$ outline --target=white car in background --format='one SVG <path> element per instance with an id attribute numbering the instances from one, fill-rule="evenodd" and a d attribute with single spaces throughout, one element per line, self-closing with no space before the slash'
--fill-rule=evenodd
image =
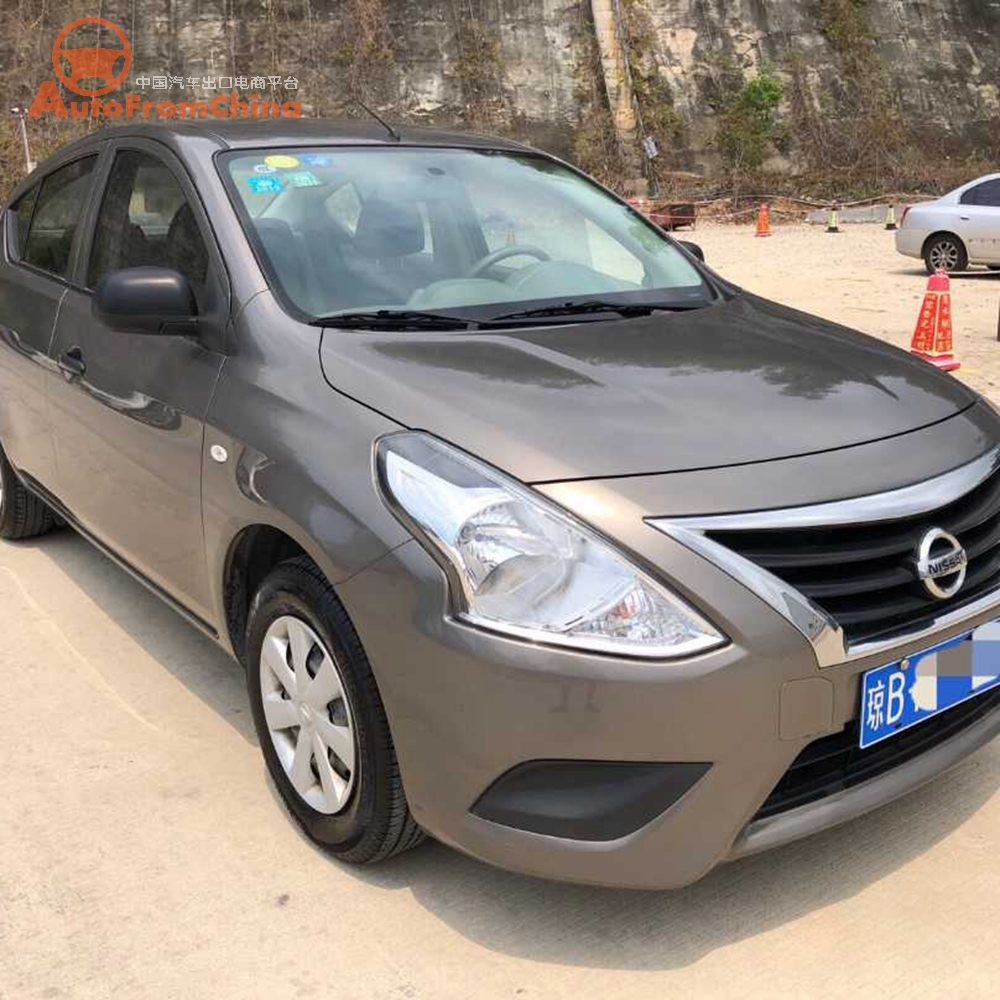
<path id="1" fill-rule="evenodd" d="M 934 201 L 914 205 L 903 211 L 900 226 L 896 233 L 896 248 L 899 253 L 924 260 L 928 273 L 941 269 L 950 272 L 964 271 L 972 264 L 982 264 L 993 270 L 1000 270 L 1000 173 L 987 175 L 962 186 Z"/>

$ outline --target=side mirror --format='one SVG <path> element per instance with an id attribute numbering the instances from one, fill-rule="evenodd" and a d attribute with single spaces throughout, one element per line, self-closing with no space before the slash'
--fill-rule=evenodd
<path id="1" fill-rule="evenodd" d="M 695 243 L 688 241 L 679 241 L 680 245 L 701 262 L 705 262 L 705 255 L 701 246 Z"/>
<path id="2" fill-rule="evenodd" d="M 114 329 L 135 333 L 180 335 L 194 333 L 197 329 L 197 308 L 191 285 L 185 276 L 175 270 L 159 267 L 134 267 L 111 272 L 100 279 L 96 287 L 93 302 L 93 313 L 101 320 Z"/>

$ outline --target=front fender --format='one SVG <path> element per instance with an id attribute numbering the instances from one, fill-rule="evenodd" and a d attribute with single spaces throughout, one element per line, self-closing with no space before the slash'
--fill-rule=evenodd
<path id="1" fill-rule="evenodd" d="M 237 330 L 238 353 L 227 359 L 208 415 L 203 452 L 202 490 L 206 555 L 216 626 L 228 645 L 225 608 L 226 569 L 233 543 L 249 526 L 269 525 L 292 538 L 317 564 L 333 585 L 343 582 L 411 537 L 378 497 L 373 474 L 372 447 L 376 438 L 400 425 L 331 389 L 321 373 L 318 356 L 320 330 L 298 323 L 281 312 L 268 294 L 255 298 L 242 313 Z"/>

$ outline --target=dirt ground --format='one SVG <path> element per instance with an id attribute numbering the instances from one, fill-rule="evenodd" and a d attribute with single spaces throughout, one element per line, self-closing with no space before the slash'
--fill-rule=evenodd
<path id="1" fill-rule="evenodd" d="M 674 893 L 619 892 L 556 884 L 497 871 L 433 843 L 377 869 L 343 868 L 298 835 L 265 778 L 237 666 L 77 536 L 65 531 L 33 543 L 0 545 L 0 998 L 336 998 L 340 1000 L 424 1000 L 428 998 L 689 998 L 995 997 L 1000 915 L 1000 740 L 919 792 L 857 821 L 781 850 L 721 868 L 693 887 Z M 729 229 L 697 231 L 711 263 L 747 287 L 903 343 L 911 331 L 925 281 L 915 265 L 893 255 L 889 234 L 860 227 L 833 238 L 814 230 L 781 230 L 769 241 Z M 954 282 L 959 354 L 970 382 L 997 395 L 999 346 L 993 342 L 1000 279 L 976 276 Z"/>

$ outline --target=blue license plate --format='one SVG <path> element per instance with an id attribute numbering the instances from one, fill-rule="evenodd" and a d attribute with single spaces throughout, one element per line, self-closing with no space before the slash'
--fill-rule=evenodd
<path id="1" fill-rule="evenodd" d="M 1000 620 L 897 662 L 869 671 L 863 675 L 860 714 L 860 748 L 868 747 L 922 722 L 954 706 L 1000 685 Z"/>

